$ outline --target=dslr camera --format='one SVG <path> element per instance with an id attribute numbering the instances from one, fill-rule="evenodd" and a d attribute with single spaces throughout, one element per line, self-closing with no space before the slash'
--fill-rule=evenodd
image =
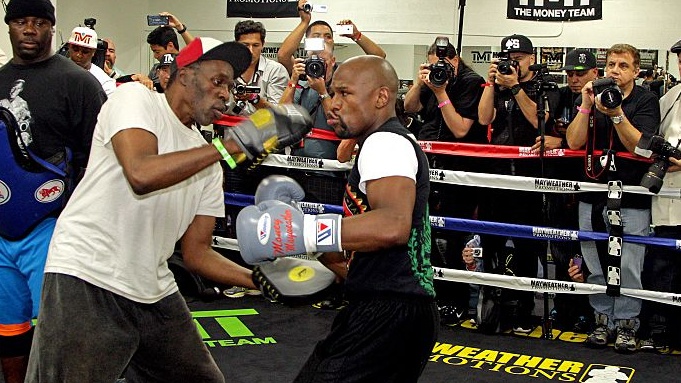
<path id="1" fill-rule="evenodd" d="M 641 179 L 640 186 L 647 188 L 650 192 L 658 194 L 662 186 L 664 177 L 670 164 L 669 158 L 681 159 L 681 151 L 679 147 L 681 140 L 677 143 L 676 147 L 671 144 L 661 136 L 657 135 L 648 136 L 644 134 L 639 141 L 634 152 L 644 157 L 649 158 L 656 153 L 656 159 Z"/>
<path id="2" fill-rule="evenodd" d="M 623 100 L 623 94 L 613 78 L 602 78 L 593 81 L 593 89 L 596 99 L 600 101 L 603 106 L 610 109 L 620 106 Z"/>
<path id="3" fill-rule="evenodd" d="M 437 62 L 429 66 L 430 73 L 429 74 L 429 80 L 435 87 L 440 87 L 455 77 L 454 69 L 450 63 L 445 60 L 447 57 L 447 49 L 449 45 L 449 38 L 442 36 L 438 36 L 435 41 L 436 49 L 435 53 L 438 58 Z"/>
<path id="4" fill-rule="evenodd" d="M 257 86 L 250 86 L 242 84 L 236 84 L 232 90 L 233 95 L 257 94 L 261 92 L 261 88 Z"/>
<path id="5" fill-rule="evenodd" d="M 510 58 L 510 53 L 506 52 L 500 52 L 497 56 L 499 60 L 497 63 L 497 71 L 502 74 L 509 75 L 513 73 L 512 68 L 514 68 L 519 75 L 519 62 Z"/>
<path id="6" fill-rule="evenodd" d="M 309 57 L 305 61 L 305 74 L 300 76 L 300 80 L 306 80 L 308 76 L 314 78 L 320 78 L 326 76 L 326 65 L 324 59 L 319 57 L 318 53 L 325 50 L 325 43 L 323 38 L 306 38 L 304 50 L 308 52 Z"/>
<path id="7" fill-rule="evenodd" d="M 305 72 L 306 76 L 316 78 L 320 78 L 325 76 L 326 72 L 326 65 L 324 59 L 320 58 L 316 55 L 313 55 L 305 60 Z"/>

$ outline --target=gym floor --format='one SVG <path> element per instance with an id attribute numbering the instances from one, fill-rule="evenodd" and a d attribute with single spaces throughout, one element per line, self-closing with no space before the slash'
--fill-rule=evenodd
<path id="1" fill-rule="evenodd" d="M 459 325 L 442 327 L 430 361 L 421 378 L 421 382 L 451 382 L 465 379 L 467 383 L 560 382 L 570 381 L 577 382 L 681 382 L 681 377 L 678 373 L 680 355 L 662 355 L 640 352 L 629 355 L 618 354 L 611 347 L 603 350 L 588 349 L 583 343 L 585 335 L 554 330 L 553 340 L 543 339 L 541 330 L 538 326 L 530 335 L 522 336 L 508 334 L 486 335 L 476 332 L 467 321 Z M 291 382 L 317 342 L 326 335 L 336 313 L 306 306 L 290 307 L 268 302 L 260 297 L 247 297 L 237 299 L 221 299 L 211 302 L 191 302 L 190 307 L 202 329 L 206 342 L 228 381 L 236 383 Z"/>

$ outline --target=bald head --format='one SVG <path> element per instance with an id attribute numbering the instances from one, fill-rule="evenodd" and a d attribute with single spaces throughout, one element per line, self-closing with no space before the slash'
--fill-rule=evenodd
<path id="1" fill-rule="evenodd" d="M 380 127 L 388 120 L 396 116 L 395 107 L 397 97 L 398 77 L 393 67 L 384 59 L 377 56 L 357 56 L 342 63 L 334 73 L 331 86 L 331 90 L 335 95 L 332 101 L 332 110 L 328 113 L 330 120 L 339 121 L 334 128 L 337 135 L 342 138 L 356 137 L 361 139 Z"/>
<path id="2" fill-rule="evenodd" d="M 348 70 L 355 74 L 361 79 L 363 83 L 373 89 L 383 87 L 387 88 L 393 101 L 396 99 L 399 82 L 396 72 L 390 63 L 386 60 L 380 57 L 371 55 L 365 55 L 363 56 L 357 56 L 345 61 L 338 69 L 339 70 L 344 67 Z"/>

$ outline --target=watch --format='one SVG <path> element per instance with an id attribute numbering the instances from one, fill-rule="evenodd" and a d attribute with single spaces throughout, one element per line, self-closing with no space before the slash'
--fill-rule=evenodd
<path id="1" fill-rule="evenodd" d="M 324 93 L 326 94 L 323 94 L 319 96 L 322 101 L 326 99 L 326 98 L 330 98 L 330 95 L 328 93 Z"/>
<path id="2" fill-rule="evenodd" d="M 515 84 L 517 85 L 514 85 L 510 88 L 511 92 L 514 96 L 518 94 L 520 92 L 521 88 L 519 84 Z"/>
<path id="3" fill-rule="evenodd" d="M 616 116 L 610 117 L 612 122 L 615 124 L 619 124 L 623 121 L 624 117 L 624 115 L 618 115 L 620 116 Z"/>

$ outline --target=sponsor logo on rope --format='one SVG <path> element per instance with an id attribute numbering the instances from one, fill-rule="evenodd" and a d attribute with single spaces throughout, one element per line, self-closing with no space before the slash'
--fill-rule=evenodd
<path id="1" fill-rule="evenodd" d="M 553 281 L 539 280 L 532 279 L 530 282 L 531 288 L 536 290 L 543 291 L 548 291 L 567 292 L 576 290 L 574 283 L 557 281 Z"/>
<path id="2" fill-rule="evenodd" d="M 548 179 L 540 179 L 538 178 L 534 180 L 535 190 L 544 190 L 567 191 L 579 191 L 580 187 L 579 182 L 573 181 L 562 180 Z"/>
<path id="3" fill-rule="evenodd" d="M 571 240 L 578 240 L 578 230 L 571 230 L 551 228 L 533 227 L 532 232 L 533 237 L 540 238 L 560 240 L 570 241 Z"/>
<path id="4" fill-rule="evenodd" d="M 308 168 L 324 168 L 324 162 L 322 159 L 309 157 L 293 156 L 287 156 L 286 159 L 287 164 L 291 167 Z"/>

